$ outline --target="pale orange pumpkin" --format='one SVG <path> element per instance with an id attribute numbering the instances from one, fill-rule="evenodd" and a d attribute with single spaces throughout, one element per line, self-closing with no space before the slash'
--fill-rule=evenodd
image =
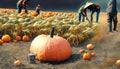
<path id="1" fill-rule="evenodd" d="M 91 55 L 92 56 L 94 56 L 92 57 L 96 56 L 96 52 L 92 52 Z"/>
<path id="2" fill-rule="evenodd" d="M 63 61 L 69 58 L 70 58 L 70 57 L 72 53 L 72 52 L 69 42 L 65 39 L 59 36 L 53 36 L 54 30 L 54 26 L 51 33 L 51 35 L 38 35 L 32 42 L 30 48 L 30 52 L 36 54 L 36 57 L 35 58 L 40 61 L 47 61 L 58 62 Z"/>
<path id="3" fill-rule="evenodd" d="M 120 66 L 120 60 L 117 60 L 115 64 L 118 66 Z"/>
<path id="4" fill-rule="evenodd" d="M 4 43 L 3 40 L 0 39 L 0 45 L 2 45 Z"/>
<path id="5" fill-rule="evenodd" d="M 24 41 L 29 41 L 29 36 L 25 35 L 22 37 L 23 42 Z"/>
<path id="6" fill-rule="evenodd" d="M 92 44 L 88 44 L 87 47 L 87 49 L 92 50 L 94 49 L 94 45 Z"/>
<path id="7" fill-rule="evenodd" d="M 21 36 L 17 36 L 16 35 L 15 40 L 20 41 L 21 40 Z"/>
<path id="8" fill-rule="evenodd" d="M 10 42 L 11 38 L 10 35 L 6 34 L 2 36 L 2 41 L 6 42 Z"/>
<path id="9" fill-rule="evenodd" d="M 19 60 L 15 60 L 17 61 L 14 61 L 14 65 L 17 67 L 21 65 L 21 62 Z"/>
<path id="10" fill-rule="evenodd" d="M 90 53 L 84 53 L 83 55 L 83 59 L 86 60 L 90 60 L 91 58 L 91 57 Z"/>

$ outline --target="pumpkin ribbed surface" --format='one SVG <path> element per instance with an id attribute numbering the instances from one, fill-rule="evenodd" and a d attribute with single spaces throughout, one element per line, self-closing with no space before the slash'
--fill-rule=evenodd
<path id="1" fill-rule="evenodd" d="M 67 59 L 71 56 L 72 52 L 69 42 L 65 39 L 61 37 L 57 36 L 55 36 L 52 38 L 51 39 L 50 35 L 40 35 L 38 36 L 33 40 L 31 44 L 30 51 L 31 52 L 35 54 L 36 54 L 36 59 L 40 61 L 57 61 L 57 62 L 66 60 Z"/>

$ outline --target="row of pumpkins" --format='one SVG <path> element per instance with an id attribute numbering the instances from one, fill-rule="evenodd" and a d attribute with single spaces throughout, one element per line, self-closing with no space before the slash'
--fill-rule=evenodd
<path id="1" fill-rule="evenodd" d="M 7 43 L 11 41 L 12 39 L 10 35 L 6 34 L 5 35 L 4 34 L 0 40 L 0 45 L 1 45 L 5 42 L 6 43 L 7 41 Z M 15 42 L 20 41 L 22 40 L 26 42 L 27 41 L 29 41 L 29 36 L 25 35 L 24 36 L 20 37 L 22 36 L 15 36 L 15 39 L 14 37 L 13 42 L 17 43 Z"/>

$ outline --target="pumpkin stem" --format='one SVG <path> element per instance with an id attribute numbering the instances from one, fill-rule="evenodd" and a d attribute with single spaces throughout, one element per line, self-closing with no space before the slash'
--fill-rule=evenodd
<path id="1" fill-rule="evenodd" d="M 52 39 L 54 35 L 54 26 L 52 26 L 52 30 L 50 36 Z"/>

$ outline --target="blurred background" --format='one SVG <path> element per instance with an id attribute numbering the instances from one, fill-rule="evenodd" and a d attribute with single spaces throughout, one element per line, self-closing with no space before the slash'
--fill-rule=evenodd
<path id="1" fill-rule="evenodd" d="M 60 11 L 73 12 L 77 12 L 81 5 L 85 4 L 87 2 L 92 2 L 100 5 L 101 7 L 101 11 L 105 12 L 106 6 L 109 0 L 30 0 L 28 8 L 29 9 L 35 10 L 35 6 L 36 8 L 37 4 L 40 4 L 41 8 L 41 10 L 46 11 Z M 18 0 L 1 0 L 0 4 L 0 8 L 9 8 L 16 9 L 16 4 Z M 117 0 L 117 5 L 118 9 L 117 7 L 118 11 L 120 11 L 119 6 L 120 8 L 120 0 Z"/>

